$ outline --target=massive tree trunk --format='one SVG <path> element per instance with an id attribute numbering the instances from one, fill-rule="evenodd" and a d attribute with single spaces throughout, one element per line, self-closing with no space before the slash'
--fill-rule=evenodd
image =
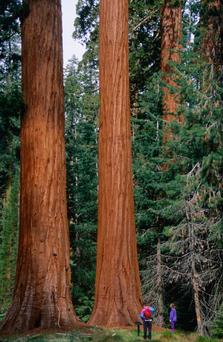
<path id="1" fill-rule="evenodd" d="M 28 0 L 29 13 L 24 21 L 22 29 L 22 50 L 23 88 L 25 111 L 22 121 L 21 134 L 21 183 L 20 206 L 20 231 L 16 281 L 13 302 L 1 326 L 2 332 L 19 332 L 37 328 L 69 328 L 75 326 L 78 322 L 73 310 L 70 293 L 69 241 L 67 216 L 66 191 L 64 128 L 63 87 L 61 9 L 60 0 Z"/>
<path id="2" fill-rule="evenodd" d="M 137 257 L 136 237 L 134 215 L 131 146 L 130 111 L 128 63 L 128 0 L 101 0 L 100 9 L 100 123 L 99 146 L 99 210 L 97 260 L 95 304 L 90 323 L 106 326 L 123 326 L 132 325 L 137 318 L 141 305 L 141 294 L 139 272 Z"/>
<path id="3" fill-rule="evenodd" d="M 163 80 L 166 84 L 163 88 L 163 119 L 164 123 L 163 138 L 163 142 L 165 143 L 173 138 L 172 130 L 168 127 L 170 123 L 174 121 L 181 122 L 183 121 L 183 116 L 178 114 L 179 104 L 179 94 L 177 89 L 178 87 L 176 81 L 176 73 L 174 72 L 174 68 L 171 63 L 180 63 L 180 56 L 182 33 L 182 8 L 181 1 L 165 0 L 162 13 L 161 28 L 162 35 L 161 48 L 161 70 L 163 74 Z"/>

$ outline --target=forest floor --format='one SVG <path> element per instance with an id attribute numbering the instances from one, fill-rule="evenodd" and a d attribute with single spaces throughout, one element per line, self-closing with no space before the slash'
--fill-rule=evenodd
<path id="1" fill-rule="evenodd" d="M 70 332 L 58 332 L 53 334 L 51 333 L 44 334 L 42 333 L 34 333 L 28 336 L 24 336 L 1 338 L 0 336 L 0 342 L 9 342 L 13 341 L 18 342 L 61 342 L 128 342 L 137 342 L 144 341 L 141 330 L 140 335 L 141 336 L 137 336 L 137 330 L 106 329 L 94 328 L 83 328 L 83 329 Z M 161 330 L 154 328 L 153 330 L 151 342 L 218 342 L 223 342 L 223 340 L 216 339 L 203 337 L 199 337 L 196 333 L 187 333 L 178 331 L 172 335 L 168 330 Z"/>

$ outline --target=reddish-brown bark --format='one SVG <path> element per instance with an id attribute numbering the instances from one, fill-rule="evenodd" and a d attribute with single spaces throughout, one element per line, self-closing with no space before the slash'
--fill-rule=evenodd
<path id="1" fill-rule="evenodd" d="M 136 242 L 134 214 L 131 145 L 129 85 L 128 44 L 128 0 L 101 0 L 100 7 L 100 122 L 99 145 L 99 208 L 96 285 L 95 304 L 90 323 L 105 326 L 125 326 L 135 324 L 141 305 L 141 294 Z"/>
<path id="2" fill-rule="evenodd" d="M 66 192 L 64 129 L 63 87 L 61 9 L 60 0 L 28 0 L 29 13 L 24 21 L 22 29 L 22 48 L 23 90 L 25 106 L 25 112 L 22 119 L 21 136 L 21 182 L 20 205 L 20 228 L 16 283 L 14 293 L 13 302 L 1 326 L 2 331 L 10 333 L 27 331 L 36 328 L 41 328 L 45 329 L 58 328 L 66 329 L 77 325 L 78 321 L 74 313 L 70 295 L 69 241 L 67 215 Z"/>
<path id="3" fill-rule="evenodd" d="M 172 131 L 168 127 L 169 123 L 173 121 L 182 122 L 184 117 L 178 113 L 179 105 L 179 95 L 177 89 L 178 87 L 176 81 L 176 74 L 173 67 L 172 68 L 171 63 L 180 63 L 180 56 L 182 33 L 182 10 L 181 1 L 178 1 L 178 4 L 172 5 L 173 0 L 165 0 L 162 12 L 161 29 L 162 36 L 161 47 L 161 70 L 163 74 L 163 80 L 167 86 L 163 86 L 163 117 L 164 123 L 163 138 L 163 142 L 166 143 L 167 141 L 172 139 Z"/>

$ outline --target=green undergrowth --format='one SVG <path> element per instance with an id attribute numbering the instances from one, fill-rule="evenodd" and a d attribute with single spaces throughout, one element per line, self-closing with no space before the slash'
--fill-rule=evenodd
<path id="1" fill-rule="evenodd" d="M 59 332 L 52 334 L 34 334 L 27 336 L 0 338 L 0 342 L 9 342 L 13 341 L 18 342 L 71 342 L 116 342 L 137 342 L 144 341 L 142 334 L 142 331 L 139 337 L 136 331 L 112 329 L 88 328 L 83 328 L 83 329 L 70 332 Z M 169 331 L 165 331 L 160 333 L 153 332 L 151 342 L 215 342 L 219 342 L 223 340 L 201 337 L 194 333 L 187 334 L 182 332 L 176 332 L 175 334 L 171 334 Z"/>

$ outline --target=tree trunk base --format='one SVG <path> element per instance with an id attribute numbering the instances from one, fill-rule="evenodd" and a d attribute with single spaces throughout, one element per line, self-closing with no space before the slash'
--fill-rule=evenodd
<path id="1" fill-rule="evenodd" d="M 135 326 L 137 320 L 138 321 L 139 320 L 140 306 L 136 307 L 131 306 L 125 307 L 120 303 L 120 306 L 116 308 L 108 307 L 106 309 L 106 305 L 101 306 L 97 306 L 91 317 L 89 321 L 89 325 L 91 325 L 96 326 L 94 325 L 113 328 L 115 327 L 117 328 L 124 327 Z"/>
<path id="2" fill-rule="evenodd" d="M 47 331 L 55 331 L 60 330 L 66 331 L 85 326 L 85 324 L 79 321 L 74 312 L 72 308 L 68 309 L 67 312 L 57 307 L 54 308 L 54 311 L 46 312 L 38 310 L 33 310 L 29 311 L 29 308 L 23 309 L 19 308 L 16 309 L 13 305 L 9 310 L 4 320 L 0 325 L 0 334 L 7 335 L 11 335 L 14 333 L 30 333 L 34 332 Z"/>

